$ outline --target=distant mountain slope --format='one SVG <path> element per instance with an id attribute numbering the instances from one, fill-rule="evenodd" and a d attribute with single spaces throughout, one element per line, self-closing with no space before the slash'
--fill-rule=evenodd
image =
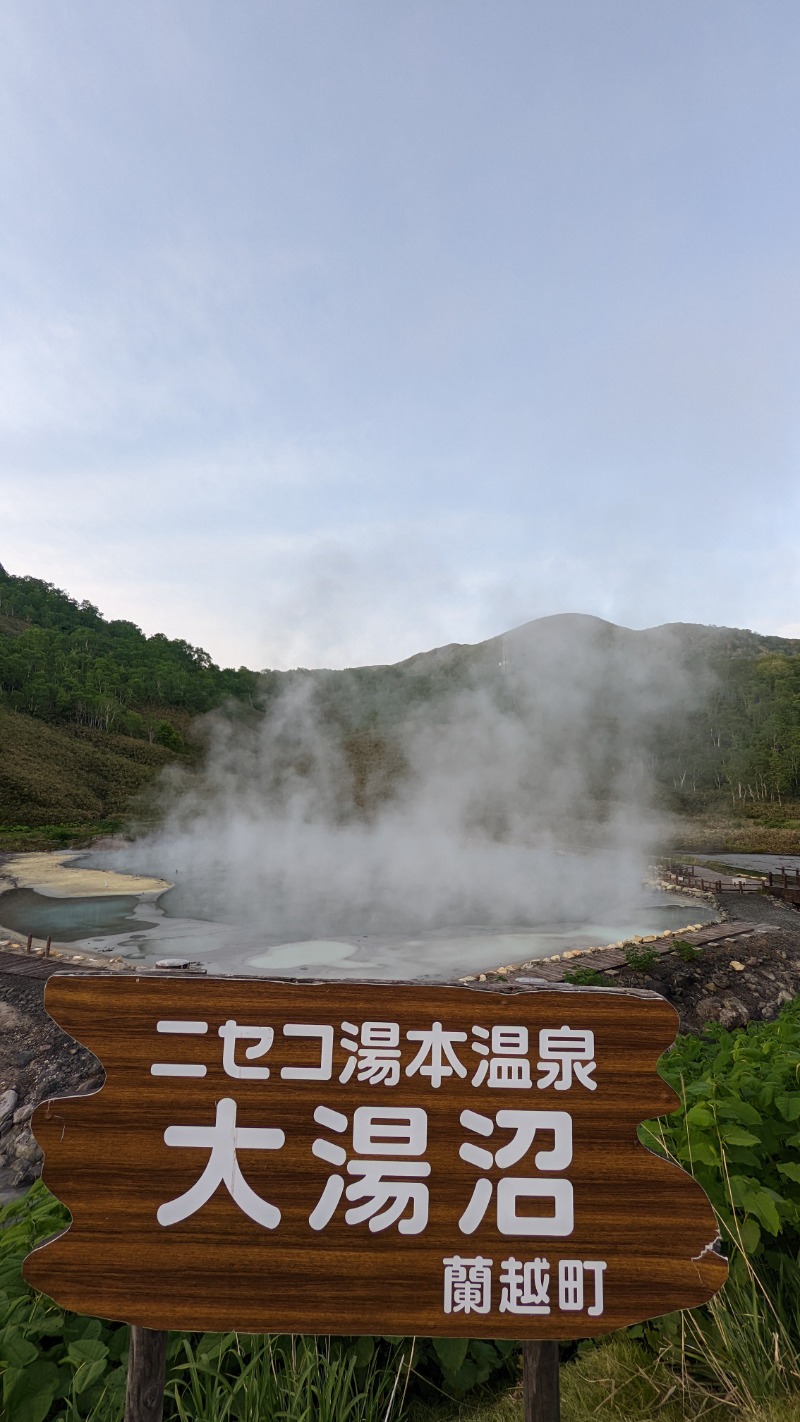
<path id="1" fill-rule="evenodd" d="M 202 650 L 158 634 L 148 639 L 131 621 L 106 621 L 92 604 L 78 601 L 42 579 L 10 576 L 0 565 L 0 826 L 64 826 L 64 832 L 120 818 L 137 792 L 170 760 L 196 758 L 199 752 L 189 736 L 194 717 L 227 701 L 248 705 L 260 678 L 246 669 L 221 671 Z"/>
<path id="2" fill-rule="evenodd" d="M 210 709 L 226 697 L 244 699 L 252 695 L 258 678 L 246 669 L 221 671 L 201 648 L 157 634 L 148 639 L 132 621 L 107 621 L 91 603 L 76 601 L 52 585 L 36 578 L 10 576 L 0 565 L 0 698 L 11 709 L 43 720 L 88 726 L 152 740 L 157 738 L 161 723 L 160 707 L 167 706 L 190 715 Z"/>
<path id="3" fill-rule="evenodd" d="M 159 744 L 89 728 L 50 724 L 0 707 L 0 826 L 28 827 L 65 826 L 64 834 L 55 834 L 56 840 L 68 840 L 79 831 L 121 820 L 135 795 L 151 781 L 157 772 L 176 757 L 174 752 Z"/>
<path id="4" fill-rule="evenodd" d="M 163 766 L 174 760 L 196 765 L 203 756 L 203 733 L 193 729 L 202 714 L 224 706 L 227 715 L 256 725 L 286 692 L 311 708 L 325 734 L 337 737 L 348 776 L 347 792 L 357 813 L 393 794 L 403 778 L 408 726 L 443 723 L 460 700 L 477 693 L 532 724 L 558 722 L 564 739 L 571 735 L 570 701 L 589 697 L 607 765 L 624 766 L 632 724 L 647 719 L 647 736 L 636 736 L 636 755 L 644 754 L 663 803 L 680 812 L 800 799 L 800 642 L 731 628 L 676 623 L 637 632 L 594 617 L 568 614 L 539 619 L 479 644 L 451 644 L 414 655 L 394 665 L 256 673 L 247 669 L 220 669 L 203 650 L 159 634 L 148 638 L 130 621 L 106 621 L 97 609 L 34 577 L 13 577 L 0 567 L 0 827 L 62 825 L 64 833 L 118 819 Z M 562 689 L 554 702 L 547 689 L 556 684 Z"/>

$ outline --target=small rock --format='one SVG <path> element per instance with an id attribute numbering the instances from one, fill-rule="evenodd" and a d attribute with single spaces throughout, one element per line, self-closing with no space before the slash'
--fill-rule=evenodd
<path id="1" fill-rule="evenodd" d="M 28 1066 L 31 1062 L 35 1060 L 37 1053 L 31 1050 L 21 1050 L 9 1053 L 9 1059 L 13 1065 L 20 1067 Z"/>
<path id="2" fill-rule="evenodd" d="M 102 1085 L 102 1074 L 96 1074 L 93 1076 L 89 1076 L 72 1088 L 76 1096 L 87 1096 L 93 1091 L 97 1091 Z M 460 978 L 461 983 L 472 983 L 472 978 Z"/>
<path id="3" fill-rule="evenodd" d="M 715 1021 L 726 1030 L 744 1026 L 750 1021 L 750 1014 L 744 1003 L 732 996 L 727 996 L 723 998 L 708 1000 L 699 1003 L 696 1010 L 698 1018 L 704 1022 Z"/>
<path id="4" fill-rule="evenodd" d="M 12 1178 L 12 1184 L 14 1188 L 19 1188 L 23 1186 L 31 1184 L 39 1173 L 34 1162 L 26 1160 L 22 1162 Z"/>
<path id="5" fill-rule="evenodd" d="M 24 1017 L 11 1004 L 4 1002 L 0 1002 L 0 1030 L 7 1031 L 20 1030 L 26 1025 Z"/>
<path id="6" fill-rule="evenodd" d="M 4 1123 L 8 1117 L 12 1116 L 17 1106 L 18 1100 L 18 1094 L 14 1089 L 9 1089 L 0 1095 L 0 1126 Z"/>
<path id="7" fill-rule="evenodd" d="M 729 967 L 736 972 L 740 972 L 744 971 L 744 964 L 737 960 L 730 960 Z"/>
<path id="8" fill-rule="evenodd" d="M 42 1158 L 42 1151 L 32 1134 L 30 1128 L 25 1127 L 20 1133 L 12 1149 L 12 1154 L 19 1160 L 25 1160 L 36 1161 Z"/>
<path id="9" fill-rule="evenodd" d="M 35 1104 L 31 1102 L 20 1107 L 16 1110 L 13 1116 L 13 1124 L 16 1125 L 22 1124 L 30 1120 L 35 1109 Z"/>

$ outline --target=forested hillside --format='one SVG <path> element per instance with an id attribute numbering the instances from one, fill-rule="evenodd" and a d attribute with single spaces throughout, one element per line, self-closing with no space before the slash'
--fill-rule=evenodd
<path id="1" fill-rule="evenodd" d="M 690 713 L 664 737 L 658 758 L 660 780 L 673 790 L 676 804 L 688 808 L 703 802 L 730 800 L 732 808 L 746 801 L 781 805 L 783 800 L 800 800 L 800 643 L 785 643 L 776 638 L 761 638 L 762 643 L 780 644 L 736 652 L 719 645 L 709 652 L 703 670 L 712 676 L 701 707 Z"/>
<path id="2" fill-rule="evenodd" d="M 106 621 L 97 608 L 87 601 L 78 602 L 51 584 L 32 577 L 12 577 L 0 566 L 0 692 L 4 706 L 38 719 L 119 732 L 126 735 L 171 743 L 160 712 L 165 707 L 190 715 L 206 711 L 227 697 L 246 699 L 252 695 L 257 677 L 245 668 L 220 670 L 205 651 L 181 640 L 171 640 L 160 633 L 148 638 L 132 621 Z"/>
<path id="3" fill-rule="evenodd" d="M 403 780 L 408 726 L 446 722 L 459 698 L 480 688 L 506 714 L 533 723 L 561 718 L 547 691 L 555 678 L 585 697 L 580 668 L 593 665 L 592 718 L 604 738 L 603 777 L 620 775 L 630 757 L 644 757 L 662 806 L 685 815 L 750 816 L 791 826 L 791 803 L 800 801 L 800 642 L 731 629 L 682 624 L 636 632 L 590 617 L 550 617 L 474 646 L 456 644 L 416 655 L 399 664 L 334 671 L 257 672 L 219 668 L 201 648 L 158 634 L 148 637 L 131 621 L 107 621 L 97 608 L 33 577 L 14 577 L 0 568 L 0 844 L 60 841 L 118 826 L 141 790 L 171 761 L 199 765 L 204 747 L 194 729 L 203 713 L 222 707 L 225 714 L 256 726 L 282 691 L 295 689 L 325 734 L 336 738 L 348 770 L 351 807 L 358 814 L 392 795 Z M 293 768 L 302 775 L 304 749 Z"/>
<path id="4" fill-rule="evenodd" d="M 12 831 L 51 826 L 54 840 L 68 839 L 83 828 L 114 828 L 138 791 L 170 760 L 198 756 L 189 734 L 192 721 L 199 714 L 228 701 L 249 704 L 259 678 L 247 669 L 221 670 L 203 650 L 159 634 L 147 638 L 132 621 L 106 621 L 97 608 L 37 578 L 11 576 L 0 565 L 0 826 L 6 827 L 6 843 L 21 837 Z"/>

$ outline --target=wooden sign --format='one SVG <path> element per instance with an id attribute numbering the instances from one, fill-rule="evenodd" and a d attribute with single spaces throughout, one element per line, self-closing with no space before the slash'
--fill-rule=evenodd
<path id="1" fill-rule="evenodd" d="M 43 1102 L 32 1121 L 45 1155 L 45 1182 L 73 1213 L 68 1230 L 27 1257 L 25 1278 L 69 1309 L 153 1328 L 266 1332 L 567 1338 L 595 1335 L 708 1299 L 725 1280 L 726 1264 L 714 1250 L 716 1219 L 702 1190 L 687 1174 L 648 1151 L 636 1140 L 639 1122 L 675 1108 L 676 1095 L 656 1073 L 656 1061 L 674 1038 L 677 1014 L 660 996 L 607 990 L 550 987 L 512 995 L 445 987 L 285 984 L 262 980 L 55 976 L 48 983 L 46 1005 L 57 1022 L 100 1057 L 107 1079 L 96 1095 Z"/>

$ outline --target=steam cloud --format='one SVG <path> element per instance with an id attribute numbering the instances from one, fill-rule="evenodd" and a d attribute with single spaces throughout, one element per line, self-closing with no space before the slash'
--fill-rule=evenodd
<path id="1" fill-rule="evenodd" d="M 652 752 L 659 726 L 697 695 L 688 684 L 677 637 L 667 629 L 638 634 L 592 618 L 563 616 L 540 620 L 477 648 L 446 648 L 389 669 L 287 674 L 284 689 L 268 701 L 265 713 L 247 720 L 219 714 L 206 722 L 207 753 L 202 770 L 162 782 L 163 824 L 136 846 L 136 862 L 177 877 L 181 911 L 296 939 L 346 934 L 387 935 L 458 925 L 540 925 L 584 918 L 612 923 L 639 901 L 649 851 L 664 822 L 652 808 Z"/>

